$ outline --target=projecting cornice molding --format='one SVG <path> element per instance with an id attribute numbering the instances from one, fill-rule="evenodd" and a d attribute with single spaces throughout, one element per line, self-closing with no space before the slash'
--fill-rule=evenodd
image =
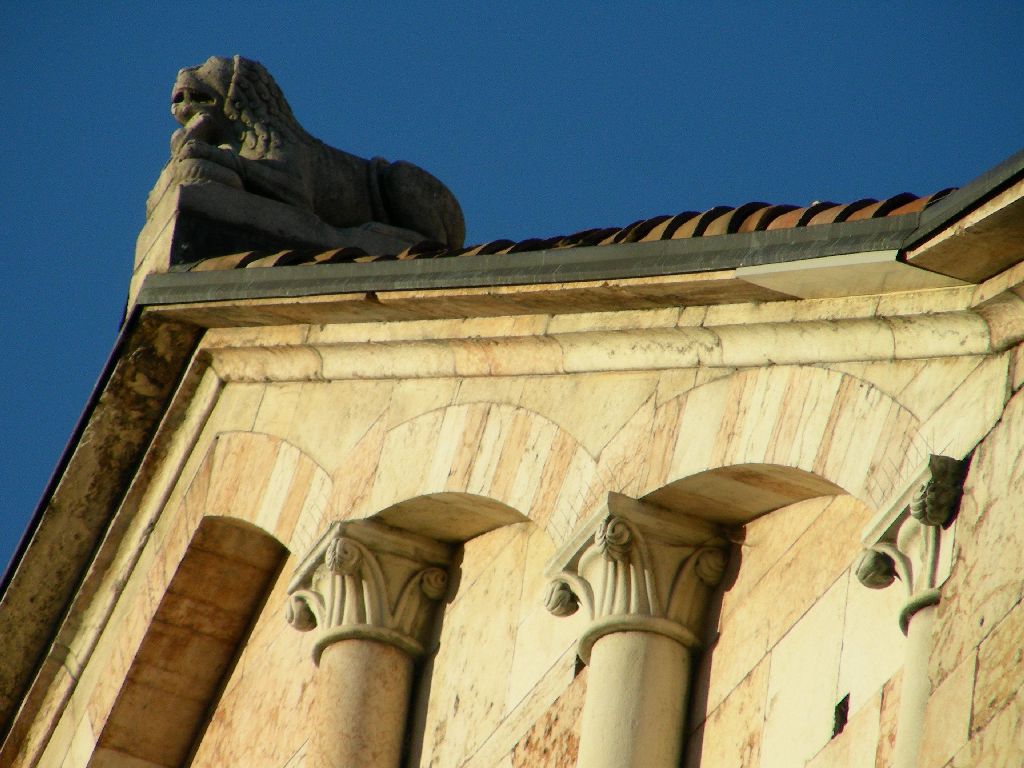
<path id="1" fill-rule="evenodd" d="M 426 538 L 370 521 L 333 523 L 299 566 L 288 588 L 287 620 L 297 630 L 318 632 L 313 654 L 317 664 L 323 650 L 333 643 L 350 638 L 369 639 L 392 645 L 414 656 L 422 654 L 435 603 L 447 592 L 450 552 L 447 546 Z"/>
<path id="2" fill-rule="evenodd" d="M 578 654 L 586 662 L 595 643 L 606 634 L 627 631 L 651 632 L 672 638 L 688 648 L 700 647 L 703 621 L 710 592 L 722 579 L 728 559 L 728 544 L 716 526 L 614 493 L 609 494 L 607 508 L 583 524 L 553 560 L 548 572 L 552 578 L 546 597 L 547 608 L 556 616 L 572 615 L 582 606 L 591 620 L 579 641 Z"/>

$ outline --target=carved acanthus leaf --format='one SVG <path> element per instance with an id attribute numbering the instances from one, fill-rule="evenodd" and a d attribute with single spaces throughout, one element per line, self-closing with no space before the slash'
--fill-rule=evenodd
<path id="1" fill-rule="evenodd" d="M 884 589 L 899 580 L 906 591 L 907 601 L 900 614 L 900 626 L 905 632 L 913 615 L 922 608 L 937 603 L 940 596 L 938 589 L 949 570 L 953 531 L 951 527 L 959 508 L 968 462 L 945 456 L 932 455 L 913 486 L 913 490 L 887 512 L 880 514 L 864 539 L 866 547 L 855 568 L 855 573 L 861 584 L 874 589 Z"/>
<path id="2" fill-rule="evenodd" d="M 855 569 L 856 576 L 863 585 L 872 589 L 882 589 L 891 585 L 896 577 L 896 570 L 893 558 L 885 553 L 870 549 L 862 552 Z"/>
<path id="3" fill-rule="evenodd" d="M 547 608 L 553 615 L 561 617 L 572 615 L 579 610 L 579 599 L 567 582 L 563 580 L 557 579 L 549 582 L 545 598 L 545 604 Z"/>
<path id="4" fill-rule="evenodd" d="M 586 522 L 554 561 L 557 565 L 544 602 L 555 616 L 568 616 L 583 606 L 592 622 L 579 646 L 583 657 L 591 644 L 603 634 L 629 628 L 666 634 L 688 645 L 697 644 L 710 591 L 720 582 L 728 561 L 728 544 L 715 526 L 611 493 L 607 512 Z"/>
<path id="5" fill-rule="evenodd" d="M 910 504 L 910 515 L 926 525 L 947 527 L 957 514 L 963 490 L 963 484 L 966 476 L 967 462 L 954 459 L 946 456 L 932 455 L 929 461 L 929 476 L 918 488 Z"/>
<path id="6" fill-rule="evenodd" d="M 304 631 L 318 630 L 316 656 L 327 644 L 349 637 L 365 637 L 391 643 L 415 654 L 421 652 L 425 631 L 429 625 L 433 606 L 447 591 L 448 578 L 446 568 L 449 557 L 447 546 L 375 523 L 361 522 L 336 523 L 321 539 L 300 567 L 290 585 L 285 617 L 294 628 Z"/>

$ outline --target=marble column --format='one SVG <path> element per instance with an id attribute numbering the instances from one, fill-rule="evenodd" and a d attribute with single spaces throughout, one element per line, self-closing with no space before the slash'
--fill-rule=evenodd
<path id="1" fill-rule="evenodd" d="M 578 766 L 582 768 L 677 768 L 681 755 L 694 651 L 700 647 L 709 595 L 722 578 L 728 559 L 728 544 L 716 526 L 617 494 L 610 494 L 607 508 L 581 526 L 552 562 L 547 600 L 549 611 L 563 617 L 583 608 L 591 620 L 579 640 L 578 656 L 589 665 L 587 693 L 583 711 Z"/>
<path id="2" fill-rule="evenodd" d="M 898 579 L 906 592 L 906 600 L 897 619 L 908 640 L 905 660 L 893 766 L 897 768 L 915 768 L 920 749 L 925 710 L 931 694 L 931 686 L 928 669 L 936 607 L 940 599 L 940 587 L 949 574 L 952 562 L 953 524 L 959 507 L 967 463 L 945 456 L 932 455 L 908 501 L 904 500 L 879 515 L 865 537 L 867 547 L 856 566 L 856 574 L 861 583 L 872 589 L 886 589 Z"/>
<path id="3" fill-rule="evenodd" d="M 333 523 L 300 565 L 289 586 L 288 622 L 301 631 L 316 631 L 313 658 L 319 669 L 314 710 L 311 714 L 312 765 L 316 768 L 398 768 L 401 760 L 415 659 L 422 654 L 437 601 L 446 593 L 450 549 L 441 543 L 369 521 Z"/>

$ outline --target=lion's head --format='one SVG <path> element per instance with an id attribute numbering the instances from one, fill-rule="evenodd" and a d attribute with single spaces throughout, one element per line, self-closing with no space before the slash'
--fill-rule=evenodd
<path id="1" fill-rule="evenodd" d="M 281 90 L 272 77 L 260 63 L 236 55 L 232 58 L 212 57 L 200 65 L 180 70 L 172 90 L 171 113 L 186 130 L 188 136 L 208 143 L 236 145 L 243 155 L 255 158 L 279 157 L 286 147 L 305 138 L 305 132 L 297 122 Z"/>

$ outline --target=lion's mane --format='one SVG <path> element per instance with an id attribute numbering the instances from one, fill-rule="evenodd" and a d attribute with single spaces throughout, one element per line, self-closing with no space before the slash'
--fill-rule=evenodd
<path id="1" fill-rule="evenodd" d="M 225 114 L 245 127 L 243 134 L 243 146 L 253 157 L 268 158 L 279 157 L 289 144 L 314 143 L 315 139 L 306 132 L 297 121 L 282 91 L 265 67 L 257 62 L 234 55 L 232 59 L 232 75 L 226 92 L 224 108 Z"/>

